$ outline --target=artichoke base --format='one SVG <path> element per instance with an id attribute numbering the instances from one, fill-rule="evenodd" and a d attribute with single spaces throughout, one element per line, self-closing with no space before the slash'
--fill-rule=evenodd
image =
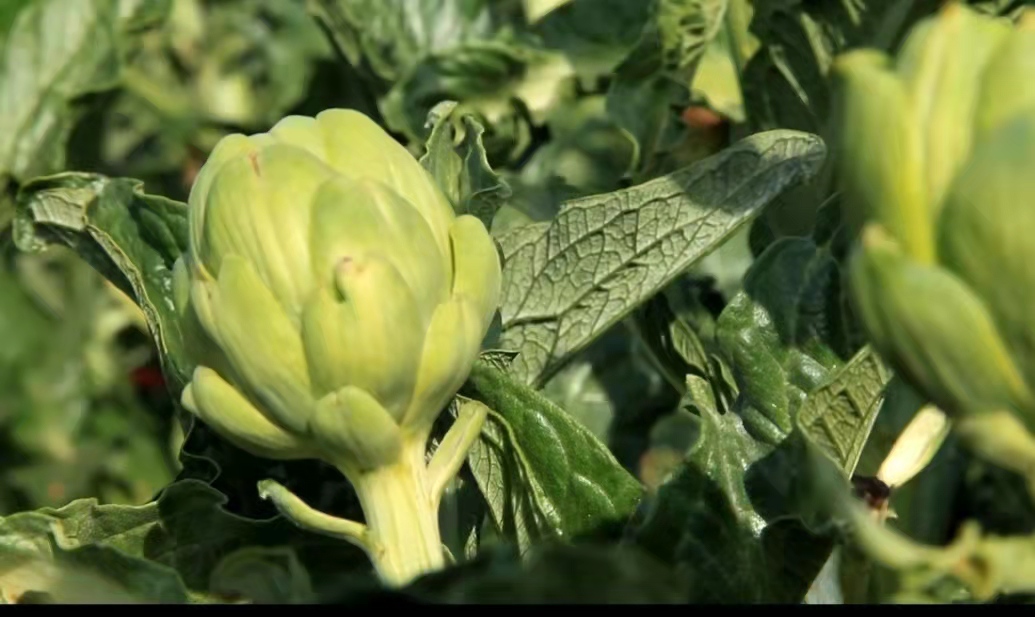
<path id="1" fill-rule="evenodd" d="M 389 587 L 402 587 L 424 574 L 443 569 L 451 559 L 441 540 L 438 511 L 446 486 L 459 472 L 490 411 L 483 403 L 466 399 L 460 404 L 455 420 L 436 450 L 430 462 L 426 463 L 427 431 L 416 431 L 405 439 L 394 462 L 365 471 L 345 461 L 336 464 L 356 491 L 366 520 L 365 524 L 337 517 L 315 510 L 283 486 L 269 478 L 258 483 L 260 497 L 271 501 L 281 514 L 300 528 L 350 542 L 363 550 L 368 556 L 382 582 Z"/>

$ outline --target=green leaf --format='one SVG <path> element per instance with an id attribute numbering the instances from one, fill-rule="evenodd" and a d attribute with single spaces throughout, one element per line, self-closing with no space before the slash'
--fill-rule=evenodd
<path id="1" fill-rule="evenodd" d="M 736 407 L 749 431 L 758 438 L 773 444 L 779 443 L 794 426 L 795 416 L 808 393 L 825 384 L 829 371 L 840 367 L 853 350 L 847 334 L 848 318 L 839 300 L 843 292 L 839 265 L 828 249 L 817 247 L 809 238 L 787 238 L 776 242 L 757 260 L 745 278 L 745 291 L 734 298 L 719 318 L 717 335 L 741 391 Z"/>
<path id="2" fill-rule="evenodd" d="M 445 51 L 463 42 L 490 37 L 500 20 L 493 13 L 492 1 L 484 0 L 424 0 L 414 3 L 403 0 L 310 0 L 311 11 L 325 24 L 337 46 L 350 63 L 357 66 L 365 62 L 377 77 L 388 83 L 400 80 L 404 74 L 429 54 Z"/>
<path id="3" fill-rule="evenodd" d="M 751 603 L 800 602 L 834 546 L 829 539 L 812 533 L 802 519 L 794 490 L 805 481 L 800 465 L 804 460 L 801 434 L 795 433 L 774 449 L 752 437 L 737 414 L 720 414 L 705 401 L 694 399 L 698 433 L 697 442 L 674 477 L 661 487 L 648 507 L 643 523 L 633 531 L 633 541 L 661 560 L 677 565 L 691 580 L 690 601 L 700 603 Z"/>
<path id="4" fill-rule="evenodd" d="M 810 393 L 799 413 L 798 424 L 811 440 L 825 450 L 834 462 L 848 475 L 853 474 L 869 438 L 875 421 L 884 399 L 884 391 L 890 380 L 891 371 L 871 348 L 867 347 L 862 350 L 827 384 Z"/>
<path id="5" fill-rule="evenodd" d="M 314 595 L 308 574 L 291 547 L 260 547 L 250 546 L 226 555 L 214 569 L 210 577 L 210 592 L 222 597 L 244 598 L 258 604 L 306 604 L 314 602 Z"/>
<path id="6" fill-rule="evenodd" d="M 501 370 L 480 360 L 475 364 L 464 393 L 486 404 L 492 410 L 480 440 L 468 454 L 468 464 L 489 506 L 494 523 L 504 536 L 524 549 L 534 542 L 553 537 L 567 539 L 600 531 L 601 527 L 627 520 L 643 495 L 643 486 L 617 462 L 606 446 L 598 441 L 591 432 L 538 392 L 514 380 Z"/>
<path id="7" fill-rule="evenodd" d="M 3 46 L 10 29 L 15 21 L 16 17 L 22 9 L 32 3 L 35 0 L 9 0 L 0 5 L 0 49 Z"/>
<path id="8" fill-rule="evenodd" d="M 142 183 L 132 179 L 114 179 L 94 174 L 66 173 L 36 180 L 23 187 L 18 196 L 14 238 L 22 250 L 40 251 L 50 244 L 63 244 L 70 247 L 140 305 L 146 316 L 162 358 L 163 367 L 176 396 L 189 379 L 192 369 L 184 354 L 184 343 L 172 299 L 172 270 L 175 260 L 187 247 L 187 206 L 183 203 L 143 193 Z"/>
<path id="9" fill-rule="evenodd" d="M 843 342 L 841 306 L 829 299 L 839 297 L 840 273 L 836 260 L 806 237 L 777 241 L 756 261 L 746 278 L 743 292 L 732 300 L 718 320 L 717 336 L 723 359 L 729 365 L 739 391 L 729 410 L 715 395 L 714 385 L 693 374 L 688 377 L 683 413 L 696 423 L 697 439 L 675 477 L 660 488 L 642 525 L 632 534 L 638 544 L 693 575 L 692 602 L 801 602 L 834 546 L 827 532 L 824 495 L 811 477 L 812 445 L 809 434 L 821 425 L 838 426 L 837 441 L 827 438 L 825 445 L 850 466 L 867 435 L 888 376 L 867 349 L 857 350 Z"/>
<path id="10" fill-rule="evenodd" d="M 531 126 L 541 126 L 553 110 L 574 95 L 574 70 L 563 55 L 536 47 L 503 35 L 492 39 L 466 42 L 459 46 L 424 58 L 396 82 L 380 104 L 389 128 L 402 133 L 412 140 L 420 139 L 422 126 L 431 108 L 443 100 L 459 101 L 462 108 L 477 115 L 486 127 L 490 160 L 514 161 L 531 142 Z"/>
<path id="11" fill-rule="evenodd" d="M 430 172 L 452 203 L 457 214 L 471 214 L 478 217 L 490 230 L 497 212 L 510 196 L 511 192 L 507 183 L 496 174 L 488 163 L 482 139 L 484 128 L 469 114 L 457 112 L 456 103 L 447 101 L 436 106 L 429 114 L 428 123 L 432 127 L 426 142 L 426 151 L 419 161 Z"/>
<path id="12" fill-rule="evenodd" d="M 622 324 L 608 331 L 592 343 L 543 385 L 541 393 L 554 402 L 602 441 L 608 443 L 613 453 L 629 468 L 635 468 L 635 458 L 630 460 L 620 443 L 637 439 L 633 430 L 619 428 L 626 422 L 634 422 L 655 405 L 671 408 L 679 399 L 651 362 L 650 358 L 631 330 Z"/>
<path id="13" fill-rule="evenodd" d="M 119 4 L 116 0 L 40 0 L 25 7 L 17 16 L 0 51 L 0 193 L 11 182 L 22 183 L 34 177 L 59 171 L 65 163 L 65 143 L 81 110 L 74 104 L 83 95 L 108 89 L 116 85 L 120 66 L 118 51 L 120 43 Z"/>
<path id="14" fill-rule="evenodd" d="M 828 130 L 832 105 L 829 72 L 836 55 L 858 47 L 873 47 L 890 50 L 908 24 L 936 7 L 930 2 L 897 2 L 893 0 L 833 0 L 822 2 L 791 1 L 775 3 L 750 2 L 753 13 L 749 21 L 742 15 L 729 23 L 732 39 L 740 41 L 752 40 L 751 52 L 743 50 L 739 59 L 741 88 L 747 120 L 746 130 L 756 131 L 780 128 L 806 131 L 821 135 L 831 147 L 837 137 Z M 832 171 L 828 165 L 813 182 L 796 188 L 777 199 L 763 220 L 778 235 L 800 235 L 809 233 L 815 223 L 816 211 L 832 192 Z M 745 10 L 748 0 L 735 0 L 738 13 Z"/>
<path id="15" fill-rule="evenodd" d="M 830 91 L 827 76 L 834 58 L 839 54 L 858 46 L 872 46 L 887 48 L 903 27 L 902 6 L 909 4 L 886 0 L 838 0 L 816 3 L 795 0 L 781 3 L 755 3 L 754 14 L 749 26 L 751 34 L 758 38 L 758 51 L 748 60 L 741 77 L 748 119 L 755 130 L 786 128 L 822 134 L 830 109 Z"/>
<path id="16" fill-rule="evenodd" d="M 522 560 L 509 552 L 494 553 L 459 567 L 425 577 L 403 590 L 399 598 L 444 604 L 656 604 L 684 604 L 686 597 L 684 579 L 634 547 L 627 546 L 559 545 L 545 545 L 532 549 Z"/>
<path id="17" fill-rule="evenodd" d="M 715 156 L 672 174 L 622 191 L 569 201 L 551 222 L 522 226 L 500 237 L 504 255 L 501 346 L 521 352 L 512 366 L 514 376 L 534 385 L 546 381 L 569 357 L 653 295 L 689 266 L 712 251 L 784 189 L 811 176 L 822 162 L 826 150 L 816 136 L 782 131 L 754 135 Z"/>
<path id="18" fill-rule="evenodd" d="M 548 48 L 560 50 L 570 59 L 583 82 L 588 83 L 613 71 L 636 44 L 650 13 L 651 3 L 646 1 L 632 2 L 625 0 L 571 0 L 547 14 L 533 26 L 533 31 L 540 36 Z"/>
<path id="19" fill-rule="evenodd" d="M 608 110 L 622 127 L 628 131 L 637 147 L 636 158 L 638 168 L 647 170 L 661 152 L 670 148 L 683 135 L 679 114 L 689 101 L 689 89 L 698 66 L 711 42 L 721 30 L 728 0 L 654 0 L 651 15 L 637 45 L 617 68 L 608 95 Z"/>
<path id="20" fill-rule="evenodd" d="M 99 505 L 95 499 L 80 499 L 60 509 L 45 508 L 0 519 L 0 546 L 16 547 L 61 563 L 72 563 L 94 573 L 116 573 L 119 581 L 132 584 L 143 597 L 162 602 L 184 602 L 186 588 L 192 600 L 216 598 L 213 584 L 231 585 L 242 580 L 231 575 L 236 567 L 249 565 L 236 560 L 260 554 L 283 556 L 290 546 L 299 553 L 302 563 L 320 575 L 323 585 L 348 568 L 366 561 L 358 549 L 344 542 L 337 542 L 303 532 L 283 520 L 257 521 L 236 516 L 225 511 L 226 497 L 202 482 L 186 480 L 169 485 L 155 501 L 141 506 Z M 287 568 L 295 586 L 303 586 L 296 564 Z M 245 571 L 237 569 L 238 577 Z"/>
<path id="21" fill-rule="evenodd" d="M 546 123 L 550 133 L 550 140 L 538 148 L 521 168 L 520 179 L 523 184 L 534 186 L 545 186 L 558 179 L 579 192 L 571 197 L 608 192 L 618 189 L 631 166 L 634 154 L 632 145 L 623 131 L 607 114 L 605 97 L 601 95 L 583 97 L 557 110 Z"/>

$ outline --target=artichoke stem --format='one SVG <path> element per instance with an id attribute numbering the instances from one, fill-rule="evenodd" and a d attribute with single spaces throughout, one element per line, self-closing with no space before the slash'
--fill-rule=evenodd
<path id="1" fill-rule="evenodd" d="M 367 553 L 382 581 L 387 585 L 402 587 L 423 574 L 445 568 L 446 562 L 440 532 L 437 508 L 432 485 L 424 459 L 425 445 L 417 440 L 404 445 L 403 452 L 398 462 L 349 478 L 356 490 L 366 519 L 370 542 Z"/>

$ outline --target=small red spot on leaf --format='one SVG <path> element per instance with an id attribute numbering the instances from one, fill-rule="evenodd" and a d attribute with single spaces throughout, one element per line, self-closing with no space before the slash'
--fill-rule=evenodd
<path id="1" fill-rule="evenodd" d="M 257 176 L 261 176 L 260 166 L 258 160 L 258 152 L 253 151 L 248 155 L 249 160 L 254 171 Z"/>

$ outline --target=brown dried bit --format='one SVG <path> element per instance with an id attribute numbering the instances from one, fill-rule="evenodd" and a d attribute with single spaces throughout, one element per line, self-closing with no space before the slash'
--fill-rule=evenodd
<path id="1" fill-rule="evenodd" d="M 852 477 L 853 493 L 857 498 L 864 500 L 871 509 L 880 511 L 885 508 L 890 498 L 891 492 L 891 487 L 877 477 L 860 476 L 856 475 Z"/>

